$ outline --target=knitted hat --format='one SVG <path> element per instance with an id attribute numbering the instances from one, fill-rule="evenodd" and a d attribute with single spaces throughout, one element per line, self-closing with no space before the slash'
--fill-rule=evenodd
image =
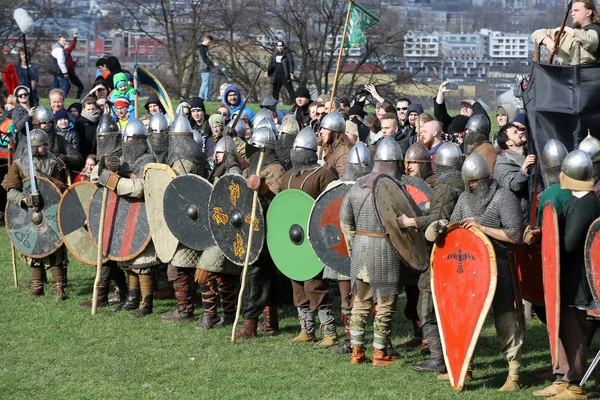
<path id="1" fill-rule="evenodd" d="M 14 96 L 17 97 L 17 94 L 19 91 L 24 89 L 27 93 L 29 93 L 29 89 L 28 87 L 23 85 L 20 85 L 16 87 L 13 93 Z"/>
<path id="2" fill-rule="evenodd" d="M 421 114 L 424 112 L 423 107 L 421 104 L 417 103 L 413 103 L 411 104 L 410 104 L 407 110 L 407 115 L 410 115 L 411 112 L 415 112 L 420 115 Z"/>
<path id="3" fill-rule="evenodd" d="M 54 115 L 54 117 L 55 121 L 59 121 L 59 120 L 64 118 L 68 119 L 68 112 L 63 109 L 59 109 L 61 110 L 56 111 Z"/>
<path id="4" fill-rule="evenodd" d="M 129 107 L 130 102 L 129 101 L 126 97 L 118 97 L 114 102 L 114 107 Z"/>
<path id="5" fill-rule="evenodd" d="M 308 89 L 308 88 L 301 86 L 303 87 L 298 87 L 295 92 L 295 97 L 303 97 L 309 99 L 311 99 L 310 93 Z"/>
<path id="6" fill-rule="evenodd" d="M 513 122 L 517 122 L 522 124 L 525 125 L 527 124 L 527 114 L 525 113 L 519 113 L 521 114 L 517 114 L 517 115 L 513 121 Z"/>
<path id="7" fill-rule="evenodd" d="M 357 105 L 354 105 L 349 108 L 348 113 L 349 116 L 356 115 L 363 119 L 365 115 L 363 108 Z"/>
<path id="8" fill-rule="evenodd" d="M 212 126 L 216 125 L 219 126 L 224 126 L 224 121 L 223 117 L 219 114 L 214 114 L 210 116 L 209 121 L 209 125 Z"/>
<path id="9" fill-rule="evenodd" d="M 191 101 L 191 110 L 199 109 L 203 111 L 204 112 L 206 112 L 204 103 L 202 98 L 198 97 L 194 97 Z"/>

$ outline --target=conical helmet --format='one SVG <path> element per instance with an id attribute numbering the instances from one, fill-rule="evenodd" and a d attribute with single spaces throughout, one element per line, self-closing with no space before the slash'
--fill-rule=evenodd
<path id="1" fill-rule="evenodd" d="M 192 134 L 192 128 L 188 120 L 183 113 L 177 116 L 170 129 L 169 134 Z"/>
<path id="2" fill-rule="evenodd" d="M 237 155 L 237 146 L 235 142 L 232 137 L 228 136 L 223 136 L 215 145 L 214 150 L 214 154 L 221 153 L 225 153 L 225 152 L 233 154 L 233 155 Z"/>
<path id="3" fill-rule="evenodd" d="M 282 119 L 279 131 L 280 134 L 283 133 L 287 134 L 296 135 L 299 133 L 300 129 L 298 122 L 295 117 L 291 114 L 286 114 Z"/>
<path id="4" fill-rule="evenodd" d="M 392 137 L 389 136 L 384 138 L 379 142 L 375 155 L 375 162 L 380 161 L 402 161 L 403 157 L 402 150 L 400 146 Z"/>
<path id="5" fill-rule="evenodd" d="M 588 132 L 587 137 L 581 141 L 578 148 L 584 151 L 589 155 L 593 162 L 600 161 L 600 140 L 594 137 Z"/>
<path id="6" fill-rule="evenodd" d="M 576 149 L 567 155 L 564 160 L 561 167 L 561 172 L 570 178 L 579 181 L 588 181 L 592 180 L 592 160 L 587 152 L 579 149 Z"/>
<path id="7" fill-rule="evenodd" d="M 39 106 L 35 108 L 32 119 L 32 123 L 35 125 L 39 125 L 41 123 L 45 123 L 54 122 L 54 116 L 51 110 L 47 107 L 43 105 L 39 105 Z"/>
<path id="8" fill-rule="evenodd" d="M 164 114 L 163 114 L 159 112 L 154 115 L 150 118 L 149 127 L 152 132 L 164 132 L 168 131 L 169 127 L 169 124 Z"/>
<path id="9" fill-rule="evenodd" d="M 482 179 L 490 177 L 490 172 L 489 167 L 487 163 L 483 157 L 477 153 L 472 153 L 466 158 L 462 167 L 462 179 L 467 189 L 469 181 L 478 181 Z"/>
<path id="10" fill-rule="evenodd" d="M 339 112 L 333 112 L 326 115 L 321 122 L 320 127 L 327 129 L 331 131 L 338 132 L 342 133 L 345 132 L 346 125 L 344 117 Z"/>
<path id="11" fill-rule="evenodd" d="M 360 164 L 364 167 L 371 167 L 371 156 L 369 151 L 365 143 L 359 141 L 359 142 L 354 145 L 351 149 L 348 155 L 347 162 L 349 164 L 356 164 L 356 165 Z"/>
<path id="12" fill-rule="evenodd" d="M 462 165 L 463 159 L 463 155 L 460 147 L 455 144 L 451 142 L 446 142 L 439 147 L 435 154 L 434 165 L 438 166 L 442 166 L 458 168 Z"/>
<path id="13" fill-rule="evenodd" d="M 307 126 L 298 133 L 293 143 L 292 148 L 294 149 L 297 147 L 299 147 L 315 151 L 316 152 L 318 147 L 316 138 L 316 134 L 311 127 Z"/>
<path id="14" fill-rule="evenodd" d="M 135 118 L 130 120 L 129 121 L 123 133 L 123 141 L 126 142 L 128 138 L 133 137 L 142 137 L 147 138 L 147 132 L 145 127 L 143 123 L 140 119 Z"/>

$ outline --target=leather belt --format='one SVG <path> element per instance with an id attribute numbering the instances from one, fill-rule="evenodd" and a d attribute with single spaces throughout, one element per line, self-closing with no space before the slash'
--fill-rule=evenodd
<path id="1" fill-rule="evenodd" d="M 380 238 L 384 238 L 387 236 L 383 233 L 377 232 L 373 232 L 357 230 L 356 233 L 356 235 L 360 235 L 374 237 Z"/>

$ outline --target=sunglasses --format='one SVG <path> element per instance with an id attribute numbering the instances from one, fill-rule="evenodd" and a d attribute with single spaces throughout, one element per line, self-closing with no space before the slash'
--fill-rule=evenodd
<path id="1" fill-rule="evenodd" d="M 397 107 L 396 109 L 397 111 L 406 110 L 409 108 L 407 107 Z"/>
<path id="2" fill-rule="evenodd" d="M 24 94 L 19 94 L 18 97 L 21 98 L 27 97 L 30 95 L 27 93 L 22 93 Z"/>
<path id="3" fill-rule="evenodd" d="M 218 112 L 217 110 L 217 114 L 221 115 L 222 116 L 229 116 L 229 113 L 227 112 Z"/>
<path id="4" fill-rule="evenodd" d="M 506 117 L 506 114 L 496 114 L 496 117 Z"/>
<path id="5" fill-rule="evenodd" d="M 321 112 L 317 112 L 314 114 L 318 117 L 319 117 L 325 114 L 326 113 Z"/>

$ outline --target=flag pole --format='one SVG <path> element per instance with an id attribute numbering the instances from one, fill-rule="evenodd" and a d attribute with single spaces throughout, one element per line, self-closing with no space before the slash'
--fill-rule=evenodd
<path id="1" fill-rule="evenodd" d="M 354 0 L 349 0 L 348 10 L 344 27 L 342 39 L 339 51 L 336 69 L 330 101 L 330 113 L 334 103 L 333 103 L 337 87 L 337 85 L 340 69 L 345 39 L 347 32 L 347 28 L 351 12 L 352 5 Z"/>
<path id="2" fill-rule="evenodd" d="M 133 78 L 134 82 L 133 81 L 135 91 L 134 98 L 134 118 L 138 119 L 138 103 L 139 99 L 138 82 L 138 75 L 137 54 L 137 41 L 135 41 L 134 44 L 135 57 L 134 60 L 134 74 Z"/>

